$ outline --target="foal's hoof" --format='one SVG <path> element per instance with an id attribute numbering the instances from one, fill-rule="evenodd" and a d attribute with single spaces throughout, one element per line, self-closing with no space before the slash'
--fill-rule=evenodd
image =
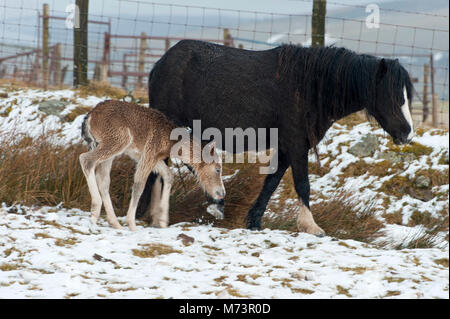
<path id="1" fill-rule="evenodd" d="M 122 227 L 118 221 L 108 221 L 109 225 L 113 228 L 118 230 L 123 228 Z"/>

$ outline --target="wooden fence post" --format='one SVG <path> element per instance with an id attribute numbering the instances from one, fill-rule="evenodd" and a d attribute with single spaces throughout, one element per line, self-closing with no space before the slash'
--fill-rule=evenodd
<path id="1" fill-rule="evenodd" d="M 311 30 L 311 46 L 325 46 L 325 29 L 326 7 L 326 0 L 314 0 L 313 5 L 312 19 Z"/>
<path id="2" fill-rule="evenodd" d="M 425 123 L 428 118 L 430 112 L 429 111 L 428 102 L 429 104 L 428 95 L 428 87 L 429 83 L 428 79 L 429 71 L 429 66 L 428 64 L 424 64 L 423 85 L 423 101 L 422 99 L 423 105 L 423 111 L 422 122 Z"/>
<path id="3" fill-rule="evenodd" d="M 79 16 L 79 26 L 74 26 L 74 59 L 73 84 L 76 88 L 81 85 L 88 85 L 87 69 L 88 71 L 88 16 L 89 0 L 76 0 L 76 6 Z"/>
<path id="4" fill-rule="evenodd" d="M 128 67 L 126 63 L 126 54 L 123 54 L 123 70 L 122 81 L 121 86 L 122 84 L 122 88 L 126 90 L 127 86 L 127 82 L 128 78 L 127 75 Z"/>
<path id="5" fill-rule="evenodd" d="M 165 51 L 167 52 L 169 50 L 170 46 L 170 41 L 167 37 L 165 40 Z"/>
<path id="6" fill-rule="evenodd" d="M 59 43 L 54 46 L 53 63 L 54 67 L 53 72 L 53 84 L 57 86 L 61 86 L 61 63 L 62 51 L 62 47 L 61 43 Z"/>
<path id="7" fill-rule="evenodd" d="M 439 115 L 438 111 L 437 98 L 435 91 L 434 72 L 435 72 L 434 67 L 434 60 L 433 53 L 431 53 L 430 56 L 430 72 L 431 90 L 431 94 L 432 100 L 431 98 L 432 106 L 432 126 L 436 128 L 439 124 L 438 115 Z"/>
<path id="8" fill-rule="evenodd" d="M 65 79 L 69 66 L 67 65 L 65 65 L 62 69 L 60 82 L 61 82 L 62 85 L 64 85 Z"/>
<path id="9" fill-rule="evenodd" d="M 138 63 L 138 72 L 142 74 L 145 70 L 145 55 L 147 47 L 147 40 L 146 38 L 147 36 L 145 32 L 142 32 L 141 35 L 139 52 Z M 143 78 L 142 76 L 138 76 L 137 85 L 138 89 L 143 87 Z"/>
<path id="10" fill-rule="evenodd" d="M 228 28 L 224 28 L 223 33 L 224 41 L 224 45 L 227 46 L 233 46 L 233 40 L 230 33 Z"/>
<path id="11" fill-rule="evenodd" d="M 106 32 L 104 34 L 104 44 L 102 61 L 101 68 L 99 76 L 99 81 L 107 84 L 110 53 L 110 42 L 111 36 L 110 38 L 110 33 Z"/>
<path id="12" fill-rule="evenodd" d="M 47 89 L 48 85 L 49 75 L 49 63 L 48 65 L 49 59 L 49 5 L 47 4 L 43 4 L 43 24 L 42 47 L 42 61 L 43 83 L 44 89 Z"/>

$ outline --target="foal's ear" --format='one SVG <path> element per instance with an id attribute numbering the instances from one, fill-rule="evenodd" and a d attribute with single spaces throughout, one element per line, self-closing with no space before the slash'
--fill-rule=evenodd
<path id="1" fill-rule="evenodd" d="M 214 141 L 208 144 L 210 155 L 213 156 L 215 154 L 216 150 L 216 142 Z"/>
<path id="2" fill-rule="evenodd" d="M 378 64 L 377 75 L 377 80 L 381 80 L 387 72 L 387 64 L 385 59 L 383 57 Z"/>

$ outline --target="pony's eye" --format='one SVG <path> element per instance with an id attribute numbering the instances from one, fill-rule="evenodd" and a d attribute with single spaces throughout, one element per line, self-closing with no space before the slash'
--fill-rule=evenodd
<path id="1" fill-rule="evenodd" d="M 220 168 L 216 168 L 216 173 L 219 174 L 220 172 Z"/>

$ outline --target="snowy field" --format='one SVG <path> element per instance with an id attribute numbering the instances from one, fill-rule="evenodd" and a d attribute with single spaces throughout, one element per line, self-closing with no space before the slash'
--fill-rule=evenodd
<path id="1" fill-rule="evenodd" d="M 448 229 L 438 234 L 434 248 L 394 250 L 385 245 L 383 250 L 376 242 L 370 244 L 328 237 L 318 238 L 307 234 L 266 229 L 260 233 L 241 229 L 231 230 L 203 225 L 181 223 L 162 230 L 139 225 L 137 232 L 130 232 L 127 228 L 118 231 L 110 228 L 102 218 L 98 228 L 90 229 L 88 212 L 60 207 L 32 207 L 3 205 L 0 209 L 0 298 L 297 298 L 449 298 L 448 241 Z M 344 175 L 347 168 L 360 162 L 374 167 L 384 161 L 383 155 L 390 151 L 389 136 L 367 122 L 352 126 L 335 124 L 320 145 L 321 165 L 329 170 L 323 175 L 311 173 L 311 204 L 317 204 L 333 195 L 337 188 L 345 189 L 363 206 L 375 200 L 379 220 L 384 223 L 383 235 L 376 240 L 390 243 L 394 247 L 424 230 L 423 225 L 410 223 L 418 213 L 437 219 L 448 216 L 448 181 L 441 185 L 432 185 L 424 194 L 431 198 L 419 199 L 408 194 L 398 197 L 382 190 L 386 182 L 395 178 L 415 181 L 417 175 L 425 171 L 448 173 L 448 154 L 446 164 L 440 160 L 449 152 L 448 131 L 429 130 L 416 137 L 415 142 L 430 149 L 429 154 L 404 160 L 388 173 L 377 176 L 368 173 Z M 78 115 L 66 121 L 67 116 L 81 106 L 93 107 L 105 97 L 81 97 L 71 90 L 48 91 L 36 90 L 23 90 L 3 91 L 0 87 L 0 115 L 1 139 L 9 141 L 26 136 L 36 138 L 43 134 L 56 133 L 55 144 L 66 145 L 80 143 L 80 128 L 84 115 Z M 375 152 L 369 156 L 355 156 L 349 150 L 368 134 L 376 136 L 379 144 Z M 49 100 L 66 102 L 58 114 L 47 114 L 39 104 Z M 273 213 L 285 185 L 282 183 L 273 197 L 269 213 Z M 389 222 L 389 216 L 400 216 L 396 223 Z M 296 205 L 298 200 L 292 197 L 291 204 Z"/>
<path id="2" fill-rule="evenodd" d="M 271 298 L 448 298 L 448 266 L 443 265 L 446 259 L 448 264 L 448 251 L 440 249 L 390 250 L 380 250 L 369 245 L 350 240 L 334 240 L 330 237 L 320 238 L 307 234 L 265 230 L 261 232 L 240 229 L 229 230 L 208 226 L 178 224 L 165 229 L 157 229 L 139 226 L 137 232 L 131 232 L 127 229 L 117 231 L 102 222 L 97 230 L 91 230 L 88 223 L 88 213 L 77 210 L 56 209 L 44 207 L 39 209 L 25 208 L 8 213 L 8 206 L 0 209 L 0 254 L 2 258 L 0 277 L 0 297 L 21 298 L 62 298 L 66 297 L 89 298 Z"/>

